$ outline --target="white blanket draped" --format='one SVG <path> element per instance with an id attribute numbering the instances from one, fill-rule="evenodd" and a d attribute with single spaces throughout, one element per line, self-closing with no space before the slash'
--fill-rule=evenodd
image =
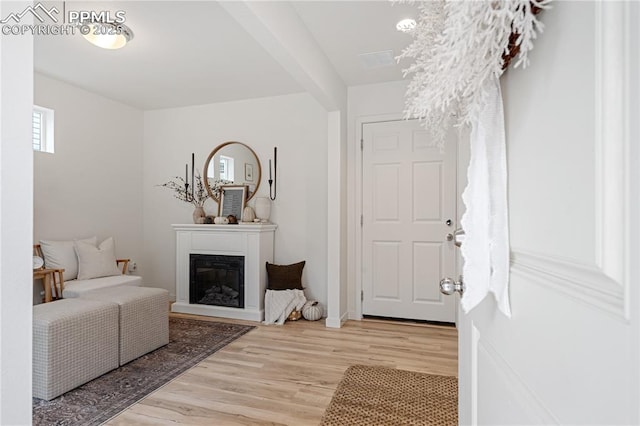
<path id="1" fill-rule="evenodd" d="M 465 232 L 465 240 L 461 247 L 464 262 L 463 273 L 466 286 L 461 302 L 464 311 L 468 312 L 480 303 L 490 291 L 494 294 L 498 308 L 507 317 L 511 316 L 509 297 L 509 239 L 508 222 L 506 149 L 504 123 L 503 104 L 499 82 L 497 77 L 485 83 L 489 95 L 487 105 L 479 115 L 478 121 L 473 127 L 470 140 L 471 156 L 468 172 L 468 185 L 461 197 L 467 209 L 460 222 Z"/>
<path id="2" fill-rule="evenodd" d="M 303 291 L 294 289 L 292 290 L 266 290 L 265 299 L 265 319 L 264 324 L 275 324 L 282 325 L 293 310 L 301 310 L 306 302 L 306 298 Z"/>

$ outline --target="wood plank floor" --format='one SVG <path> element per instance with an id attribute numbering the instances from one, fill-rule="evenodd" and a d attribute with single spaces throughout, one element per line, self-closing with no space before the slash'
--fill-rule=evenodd
<path id="1" fill-rule="evenodd" d="M 457 375 L 457 332 L 455 328 L 374 321 L 349 321 L 340 329 L 324 328 L 324 321 L 312 322 L 302 320 L 295 322 L 288 322 L 283 326 L 270 326 L 258 325 L 255 329 L 233 342 L 119 415 L 106 424 L 113 425 L 152 425 L 175 424 L 204 425 L 317 425 L 346 369 L 353 364 L 379 365 L 421 372 L 444 375 Z M 247 322 L 178 314 L 172 316 L 256 324 Z"/>

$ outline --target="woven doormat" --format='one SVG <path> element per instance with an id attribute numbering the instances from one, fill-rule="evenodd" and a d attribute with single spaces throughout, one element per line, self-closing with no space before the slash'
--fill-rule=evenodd
<path id="1" fill-rule="evenodd" d="M 457 377 L 440 376 L 376 366 L 355 365 L 347 369 L 323 417 L 321 426 L 356 425 L 411 425 L 450 426 L 458 424 L 457 402 L 458 398 Z"/>

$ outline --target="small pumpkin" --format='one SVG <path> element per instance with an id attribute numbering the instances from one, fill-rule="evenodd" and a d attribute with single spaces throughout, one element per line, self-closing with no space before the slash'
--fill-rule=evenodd
<path id="1" fill-rule="evenodd" d="M 293 310 L 288 317 L 287 320 L 291 321 L 295 321 L 299 320 L 301 316 L 301 312 L 296 310 Z"/>
<path id="2" fill-rule="evenodd" d="M 323 314 L 323 310 L 321 305 L 316 301 L 309 301 L 304 305 L 302 309 L 302 313 L 303 317 L 307 320 L 314 321 L 321 319 Z"/>
<path id="3" fill-rule="evenodd" d="M 214 224 L 228 224 L 229 222 L 228 218 L 227 217 L 219 216 L 214 218 Z"/>
<path id="4" fill-rule="evenodd" d="M 245 222 L 253 222 L 256 217 L 255 218 L 255 213 L 254 209 L 250 206 L 246 206 L 243 211 L 242 217 L 242 221 Z"/>

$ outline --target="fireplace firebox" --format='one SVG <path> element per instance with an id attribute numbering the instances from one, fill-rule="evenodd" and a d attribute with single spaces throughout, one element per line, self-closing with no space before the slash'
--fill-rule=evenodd
<path id="1" fill-rule="evenodd" d="M 189 304 L 194 304 L 218 306 L 244 309 L 244 256 L 211 255 L 205 254 L 190 254 Z"/>

